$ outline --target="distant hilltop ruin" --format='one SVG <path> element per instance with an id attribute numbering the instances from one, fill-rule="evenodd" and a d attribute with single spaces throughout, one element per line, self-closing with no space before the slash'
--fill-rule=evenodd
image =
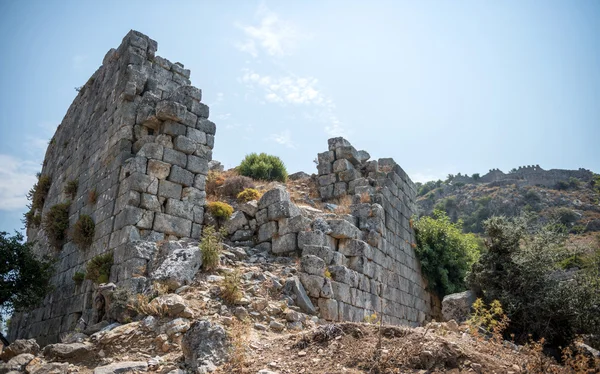
<path id="1" fill-rule="evenodd" d="M 552 188 L 556 187 L 558 183 L 567 181 L 571 178 L 576 178 L 582 181 L 587 182 L 592 181 L 594 173 L 589 170 L 581 168 L 577 170 L 568 170 L 558 169 L 544 170 L 538 165 L 528 165 L 512 169 L 508 174 L 498 169 L 492 169 L 486 174 L 479 177 L 477 173 L 472 176 L 457 174 L 452 179 L 452 183 L 487 183 L 516 184 L 520 186 L 540 186 Z"/>

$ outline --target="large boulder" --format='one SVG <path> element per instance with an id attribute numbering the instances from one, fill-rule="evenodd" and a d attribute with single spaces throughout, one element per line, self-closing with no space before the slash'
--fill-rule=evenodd
<path id="1" fill-rule="evenodd" d="M 197 246 L 193 245 L 184 248 L 176 249 L 170 253 L 158 268 L 152 272 L 151 277 L 167 285 L 171 291 L 172 291 L 184 285 L 191 283 L 202 264 L 202 256 L 201 252 Z"/>
<path id="2" fill-rule="evenodd" d="M 36 355 L 40 352 L 40 348 L 35 339 L 31 339 L 25 340 L 26 339 L 21 339 L 15 341 L 5 348 L 0 355 L 0 360 L 7 361 L 16 356 L 25 353 Z"/>
<path id="3" fill-rule="evenodd" d="M 107 365 L 98 367 L 94 369 L 94 374 L 112 374 L 132 372 L 136 372 L 147 371 L 148 365 L 146 361 L 126 361 L 122 362 L 114 363 Z"/>
<path id="4" fill-rule="evenodd" d="M 229 337 L 222 326 L 214 324 L 207 320 L 199 320 L 193 324 L 189 330 L 185 333 L 181 344 L 186 364 L 198 372 L 204 372 L 227 361 L 228 357 L 228 352 L 231 345 Z"/>
<path id="5" fill-rule="evenodd" d="M 150 302 L 149 306 L 165 312 L 165 314 L 171 317 L 177 317 L 185 311 L 186 305 L 185 300 L 180 296 L 176 294 L 165 294 L 157 297 Z"/>
<path id="6" fill-rule="evenodd" d="M 46 345 L 43 352 L 45 357 L 49 359 L 60 361 L 68 359 L 82 359 L 88 356 L 92 352 L 94 351 L 94 345 L 90 343 L 73 343 L 69 344 L 61 343 Z"/>
<path id="7" fill-rule="evenodd" d="M 296 305 L 302 309 L 305 313 L 312 314 L 316 314 L 316 309 L 309 297 L 299 278 L 294 276 L 287 279 L 283 289 L 283 293 L 290 296 L 295 301 Z"/>
<path id="8" fill-rule="evenodd" d="M 459 323 L 466 321 L 469 317 L 472 304 L 476 301 L 476 294 L 472 291 L 469 290 L 464 292 L 447 295 L 443 298 L 442 305 L 442 312 L 443 318 L 447 321 L 454 320 Z"/>
<path id="9" fill-rule="evenodd" d="M 0 363 L 0 373 L 5 374 L 3 373 L 8 373 L 12 371 L 23 371 L 26 365 L 27 365 L 36 357 L 32 354 L 28 353 L 23 353 L 12 358 L 6 363 Z"/>

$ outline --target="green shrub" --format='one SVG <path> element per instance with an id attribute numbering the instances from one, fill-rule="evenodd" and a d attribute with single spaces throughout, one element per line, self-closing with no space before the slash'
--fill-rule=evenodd
<path id="1" fill-rule="evenodd" d="M 72 280 L 75 281 L 76 284 L 79 285 L 85 280 L 85 272 L 75 272 L 73 276 L 72 275 Z"/>
<path id="2" fill-rule="evenodd" d="M 70 202 L 53 205 L 43 218 L 43 227 L 51 245 L 58 249 L 62 246 L 67 236 L 67 232 L 69 225 L 69 216 Z"/>
<path id="3" fill-rule="evenodd" d="M 82 248 L 85 248 L 91 245 L 94 237 L 95 231 L 95 224 L 90 216 L 82 214 L 77 221 L 74 226 L 73 231 L 73 241 Z"/>
<path id="4" fill-rule="evenodd" d="M 568 208 L 564 207 L 556 208 L 552 213 L 553 218 L 557 220 L 561 224 L 569 227 L 579 219 L 579 215 L 574 211 Z"/>
<path id="5" fill-rule="evenodd" d="M 67 183 L 64 189 L 64 193 L 72 199 L 75 199 L 77 192 L 79 184 L 78 180 L 74 180 L 67 182 Z"/>
<path id="6" fill-rule="evenodd" d="M 34 213 L 36 212 L 32 209 L 31 208 L 28 212 L 24 213 L 24 218 L 22 221 L 25 225 L 26 228 L 38 228 L 41 224 L 42 219 L 41 215 Z"/>
<path id="7" fill-rule="evenodd" d="M 487 250 L 474 265 L 471 273 L 468 278 L 468 285 L 487 301 L 500 300 L 510 321 L 507 333 L 513 333 L 518 343 L 526 342 L 530 333 L 535 340 L 543 337 L 555 346 L 568 344 L 576 334 L 600 334 L 600 313 L 596 310 L 600 302 L 600 256 L 596 257 L 582 270 L 572 275 L 570 281 L 565 281 L 561 278 L 562 268 L 577 260 L 568 258 L 573 254 L 563 246 L 567 235 L 562 231 L 556 230 L 556 226 L 533 226 L 531 217 L 522 216 L 512 219 L 501 217 L 493 217 L 485 222 L 486 233 L 488 237 L 486 244 Z"/>
<path id="8" fill-rule="evenodd" d="M 113 256 L 112 251 L 104 254 L 96 256 L 89 261 L 86 266 L 86 279 L 92 280 L 94 283 L 98 284 L 107 283 L 109 280 L 112 264 L 113 266 Z"/>
<path id="9" fill-rule="evenodd" d="M 214 227 L 209 225 L 204 228 L 200 244 L 199 244 L 202 255 L 202 265 L 203 269 L 208 271 L 216 269 L 220 263 L 220 256 L 222 249 L 222 245 L 221 243 L 222 237 L 221 233 L 216 231 Z"/>
<path id="10" fill-rule="evenodd" d="M 261 196 L 260 192 L 253 188 L 246 188 L 241 192 L 237 195 L 237 199 L 242 202 L 246 202 L 254 200 L 258 200 Z"/>
<path id="11" fill-rule="evenodd" d="M 40 175 L 37 182 L 28 193 L 27 198 L 32 202 L 31 206 L 32 210 L 41 210 L 43 207 L 49 191 L 51 184 L 51 178 L 48 176 L 42 176 Z"/>
<path id="12" fill-rule="evenodd" d="M 238 172 L 242 175 L 260 180 L 275 181 L 286 182 L 288 174 L 284 164 L 279 157 L 262 153 L 261 154 L 251 153 L 245 157 L 245 158 L 237 168 Z"/>
<path id="13" fill-rule="evenodd" d="M 229 219 L 233 213 L 233 207 L 225 202 L 212 202 L 208 203 L 207 208 L 210 214 L 212 214 L 216 219 L 221 221 L 225 221 Z"/>
<path id="14" fill-rule="evenodd" d="M 472 175 L 472 179 L 475 181 L 477 181 L 481 178 L 479 173 L 475 173 Z"/>
<path id="15" fill-rule="evenodd" d="M 442 211 L 436 210 L 434 214 L 434 218 L 426 216 L 419 218 L 414 224 L 417 244 L 415 251 L 417 257 L 420 261 L 423 273 L 429 282 L 429 289 L 436 292 L 440 297 L 449 294 L 465 290 L 465 275 L 479 255 L 480 242 L 475 235 L 462 233 L 462 222 L 452 223 L 447 215 Z"/>

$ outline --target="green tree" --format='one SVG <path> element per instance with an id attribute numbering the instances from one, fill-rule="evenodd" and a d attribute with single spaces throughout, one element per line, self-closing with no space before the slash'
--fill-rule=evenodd
<path id="1" fill-rule="evenodd" d="M 6 315 L 34 306 L 40 302 L 51 289 L 50 280 L 53 270 L 53 261 L 47 258 L 39 259 L 33 252 L 31 243 L 23 242 L 23 235 L 17 232 L 12 237 L 6 232 L 0 232 L 0 320 Z M 0 335 L 6 345 L 9 343 Z"/>
<path id="2" fill-rule="evenodd" d="M 423 216 L 414 225 L 417 243 L 415 251 L 417 256 L 420 261 L 422 270 L 429 283 L 429 289 L 436 292 L 440 297 L 466 289 L 465 277 L 471 266 L 478 258 L 481 245 L 479 240 L 474 234 L 466 234 L 462 232 L 462 222 L 453 223 L 444 211 L 436 210 L 433 217 Z"/>
<path id="3" fill-rule="evenodd" d="M 598 334 L 600 330 L 600 314 L 597 309 L 600 304 L 600 295 L 597 291 L 600 286 L 600 261 L 591 261 L 588 267 L 574 275 L 569 275 L 562 272 L 561 265 L 571 254 L 565 246 L 566 232 L 561 225 L 554 223 L 543 226 L 534 226 L 532 217 L 521 216 L 511 219 L 504 217 L 493 217 L 485 222 L 485 228 L 488 239 L 486 243 L 487 250 L 474 265 L 467 281 L 468 285 L 488 302 L 498 299 L 504 306 L 510 321 L 507 333 L 515 333 L 518 342 L 525 342 L 531 333 L 536 340 L 542 337 L 554 345 L 568 344 L 575 334 Z"/>

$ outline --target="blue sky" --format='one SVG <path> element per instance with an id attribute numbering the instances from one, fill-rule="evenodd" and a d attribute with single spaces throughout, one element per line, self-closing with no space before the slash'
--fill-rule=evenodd
<path id="1" fill-rule="evenodd" d="M 174 62 L 179 61 L 192 71 L 191 82 L 203 90 L 203 101 L 211 107 L 211 119 L 218 125 L 214 158 L 233 168 L 247 153 L 262 151 L 280 156 L 291 171 L 316 172 L 312 159 L 327 147 L 328 137 L 344 135 L 359 149 L 368 150 L 374 158 L 393 157 L 416 182 L 446 177 L 447 173 L 484 173 L 492 167 L 507 171 L 519 165 L 539 164 L 544 168 L 587 168 L 600 173 L 600 1 L 348 1 L 95 1 L 0 1 L 0 129 L 0 231 L 21 228 L 20 217 L 26 209 L 25 192 L 34 184 L 48 141 L 76 95 L 74 88 L 83 85 L 100 64 L 106 51 L 117 46 L 130 29 L 141 31 L 159 42 L 158 54 Z"/>

